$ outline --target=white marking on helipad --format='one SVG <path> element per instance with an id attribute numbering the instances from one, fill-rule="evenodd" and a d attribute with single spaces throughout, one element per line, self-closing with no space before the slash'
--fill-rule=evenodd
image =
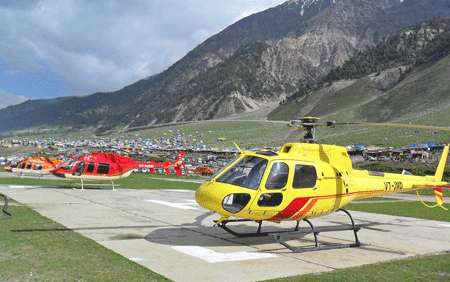
<path id="1" fill-rule="evenodd" d="M 129 258 L 129 260 L 137 262 L 138 261 L 142 261 L 145 259 L 139 258 Z"/>
<path id="2" fill-rule="evenodd" d="M 174 246 L 173 249 L 188 255 L 196 257 L 210 263 L 215 263 L 235 261 L 250 260 L 262 259 L 267 258 L 273 258 L 277 255 L 267 253 L 259 252 L 249 252 L 245 251 L 230 253 L 219 253 L 202 247 L 196 246 Z"/>
<path id="3" fill-rule="evenodd" d="M 186 210 L 195 210 L 199 208 L 195 207 L 189 206 L 194 204 L 197 206 L 199 206 L 195 203 L 172 203 L 164 201 L 158 200 L 145 200 L 145 201 L 158 204 L 164 205 L 175 208 Z"/>
<path id="4" fill-rule="evenodd" d="M 450 227 L 450 224 L 440 224 L 440 226 L 446 227 Z"/>
<path id="5" fill-rule="evenodd" d="M 163 191 L 172 192 L 179 192 L 190 193 L 194 192 L 192 190 L 180 189 L 162 189 Z"/>
<path id="6" fill-rule="evenodd" d="M 23 189 L 36 188 L 40 188 L 40 186 L 26 185 L 7 185 L 11 188 L 16 189 Z"/>

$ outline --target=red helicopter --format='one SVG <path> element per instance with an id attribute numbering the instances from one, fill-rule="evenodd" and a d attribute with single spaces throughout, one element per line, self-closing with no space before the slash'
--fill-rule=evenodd
<path id="1" fill-rule="evenodd" d="M 153 161 L 147 162 L 138 162 L 129 157 L 111 153 L 93 153 L 90 155 L 84 155 L 67 161 L 51 171 L 52 174 L 58 177 L 80 180 L 83 190 L 83 180 L 111 181 L 114 189 L 114 180 L 115 180 L 127 177 L 132 173 L 134 169 L 141 168 L 149 168 L 151 173 L 155 173 L 155 168 L 163 168 L 168 175 L 170 172 L 170 168 L 174 168 L 177 175 L 179 176 L 183 175 L 181 169 L 184 165 L 181 160 L 185 153 L 183 150 L 179 155 L 175 162 L 171 163 L 167 161 L 163 163 L 158 163 Z"/>

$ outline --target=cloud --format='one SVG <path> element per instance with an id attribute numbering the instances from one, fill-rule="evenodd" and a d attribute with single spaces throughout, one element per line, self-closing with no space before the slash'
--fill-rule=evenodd
<path id="1" fill-rule="evenodd" d="M 5 92 L 0 90 L 0 109 L 4 108 L 11 105 L 15 105 L 25 101 L 28 100 L 27 98 L 23 96 L 19 96 L 11 94 Z"/>
<path id="2" fill-rule="evenodd" d="M 0 3 L 0 56 L 8 67 L 10 73 L 19 72 L 31 75 L 35 73 L 58 76 L 64 83 L 68 93 L 72 95 L 87 94 L 99 91 L 111 91 L 116 90 L 147 76 L 160 72 L 179 59 L 185 54 L 206 39 L 242 17 L 281 3 L 282 0 L 213 1 L 201 0 L 114 0 L 108 1 L 86 0 L 36 0 L 32 1 L 8 1 Z"/>

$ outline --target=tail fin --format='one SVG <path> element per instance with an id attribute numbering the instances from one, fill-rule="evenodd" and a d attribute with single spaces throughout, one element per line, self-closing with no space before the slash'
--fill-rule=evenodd
<path id="1" fill-rule="evenodd" d="M 442 181 L 444 171 L 447 160 L 447 158 L 449 151 L 449 146 L 445 146 L 445 147 L 441 156 L 441 158 L 436 171 L 434 181 L 438 181 L 436 182 Z"/>
<path id="2" fill-rule="evenodd" d="M 179 155 L 175 161 L 174 164 L 177 164 L 175 165 L 179 164 L 185 153 L 184 151 L 181 151 Z"/>
<path id="3" fill-rule="evenodd" d="M 435 174 L 435 181 L 442 181 L 443 175 L 445 168 L 449 151 L 449 146 L 445 146 L 439 163 Z M 434 187 L 434 192 L 436 199 L 436 206 L 443 207 L 441 208 L 446 209 L 443 205 L 443 191 L 441 187 L 436 187 L 435 189 Z"/>
<path id="4" fill-rule="evenodd" d="M 446 164 L 449 151 L 449 146 L 445 146 L 434 177 L 434 182 L 442 182 L 443 176 Z M 434 186 L 434 192 L 436 200 L 436 205 L 432 206 L 426 205 L 422 199 L 421 199 L 417 189 L 417 194 L 422 203 L 429 208 L 440 207 L 446 210 L 448 209 L 443 206 L 444 200 L 442 187 L 448 188 L 448 186 L 444 186 L 438 187 L 438 185 L 445 185 L 448 183 L 442 183 L 444 184 L 431 185 Z"/>
<path id="5" fill-rule="evenodd" d="M 184 151 L 181 151 L 178 157 L 173 164 L 175 165 L 174 168 L 177 175 L 178 176 L 182 176 L 182 172 L 181 168 L 185 166 L 184 165 L 181 160 L 183 157 L 185 153 Z"/>

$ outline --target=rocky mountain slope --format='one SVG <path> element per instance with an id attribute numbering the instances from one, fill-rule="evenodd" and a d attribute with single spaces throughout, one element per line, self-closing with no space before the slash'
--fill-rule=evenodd
<path id="1" fill-rule="evenodd" d="M 450 19 L 434 18 L 405 28 L 375 46 L 366 49 L 347 61 L 341 66 L 334 69 L 319 82 L 307 85 L 306 90 L 298 92 L 288 98 L 286 102 L 272 112 L 269 116 L 275 119 L 292 119 L 307 115 L 334 118 L 347 121 L 363 121 L 380 122 L 397 121 L 404 122 L 419 121 L 415 123 L 449 126 L 450 114 L 446 113 L 450 103 L 450 70 L 448 66 L 450 62 Z"/>
<path id="2" fill-rule="evenodd" d="M 164 122 L 217 118 L 255 110 L 267 103 L 282 100 L 296 92 L 305 81 L 317 80 L 326 75 L 330 69 L 343 64 L 345 60 L 364 48 L 378 42 L 401 27 L 438 15 L 450 17 L 450 5 L 448 1 L 437 0 L 291 0 L 278 6 L 242 19 L 204 42 L 162 73 L 141 80 L 116 92 L 108 93 L 97 93 L 87 96 L 28 101 L 19 105 L 0 110 L 0 129 L 22 128 L 43 125 L 54 125 L 84 127 L 93 126 L 102 131 L 114 128 L 132 127 Z M 23 116 L 32 116 L 34 119 L 24 119 Z"/>

